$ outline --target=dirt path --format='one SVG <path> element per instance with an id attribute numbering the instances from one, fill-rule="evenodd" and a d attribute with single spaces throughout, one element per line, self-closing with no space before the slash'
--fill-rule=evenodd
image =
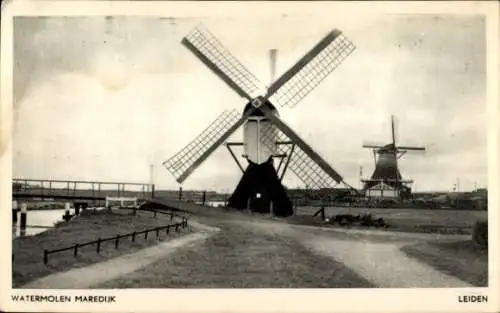
<path id="1" fill-rule="evenodd" d="M 330 238 L 315 238 L 314 241 L 307 242 L 306 245 L 310 246 L 313 250 L 343 263 L 350 268 L 379 287 L 384 288 L 423 288 L 428 287 L 437 288 L 444 287 L 448 288 L 455 287 L 473 287 L 467 283 L 457 278 L 441 272 L 427 265 L 407 256 L 400 251 L 401 245 L 394 243 L 382 244 L 384 243 L 357 242 L 341 240 L 337 240 Z"/>
<path id="2" fill-rule="evenodd" d="M 337 262 L 341 262 L 348 268 L 377 286 L 383 288 L 420 288 L 431 287 L 435 288 L 444 287 L 471 287 L 471 285 L 453 276 L 448 275 L 437 270 L 428 265 L 407 256 L 404 252 L 400 251 L 401 247 L 419 240 L 438 240 L 453 241 L 461 238 L 461 236 L 439 236 L 427 234 L 414 234 L 364 230 L 339 230 L 328 228 L 324 229 L 298 226 L 293 226 L 269 222 L 260 223 L 250 222 L 246 224 L 277 236 L 287 236 L 295 239 L 311 251 L 328 257 Z M 353 238 L 348 238 L 349 233 Z"/>
<path id="3" fill-rule="evenodd" d="M 335 261 L 328 257 L 313 253 L 296 241 L 286 236 L 276 236 L 257 227 L 258 223 L 234 223 L 234 220 L 226 220 L 222 217 L 212 219 L 206 222 L 222 228 L 220 232 L 199 245 L 181 248 L 172 254 L 131 274 L 100 284 L 97 288 L 365 288 L 374 287 L 373 285 L 340 262 Z"/>
<path id="4" fill-rule="evenodd" d="M 90 288 L 103 282 L 132 273 L 156 261 L 169 255 L 181 247 L 192 246 L 200 243 L 219 231 L 219 229 L 190 221 L 190 227 L 199 231 L 198 232 L 144 249 L 103 262 L 81 268 L 78 268 L 44 277 L 29 283 L 19 288 L 36 289 L 48 289 L 52 288 L 63 289 L 83 289 Z"/>

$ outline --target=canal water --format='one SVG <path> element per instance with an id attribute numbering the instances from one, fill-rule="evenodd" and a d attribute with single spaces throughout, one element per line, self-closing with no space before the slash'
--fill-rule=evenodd
<path id="1" fill-rule="evenodd" d="M 64 215 L 65 211 L 64 209 L 56 209 L 52 210 L 28 210 L 27 215 L 27 225 L 24 236 L 32 236 L 42 232 L 54 226 L 54 224 L 62 220 L 62 216 Z M 20 221 L 20 212 L 17 212 L 17 223 L 12 225 L 12 233 L 13 237 L 17 237 L 21 236 Z M 74 209 L 70 209 L 70 214 L 74 214 Z"/>
<path id="2" fill-rule="evenodd" d="M 63 220 L 62 217 L 65 213 L 64 209 L 36 210 L 28 210 L 27 215 L 27 226 L 23 235 L 24 236 L 32 236 L 38 234 L 47 230 L 54 226 L 57 223 Z M 20 212 L 17 212 L 17 223 L 12 225 L 12 233 L 13 237 L 21 237 L 20 220 Z M 206 201 L 206 205 L 215 207 L 224 205 L 224 201 Z M 70 214 L 73 215 L 74 213 L 74 208 L 70 208 Z"/>

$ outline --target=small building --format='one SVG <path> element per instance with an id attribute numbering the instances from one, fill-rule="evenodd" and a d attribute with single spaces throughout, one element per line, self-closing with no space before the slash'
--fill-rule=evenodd
<path id="1" fill-rule="evenodd" d="M 387 184 L 383 182 L 381 182 L 377 184 L 367 189 L 366 188 L 365 196 L 371 198 L 398 198 L 399 196 L 398 190 L 392 186 Z"/>

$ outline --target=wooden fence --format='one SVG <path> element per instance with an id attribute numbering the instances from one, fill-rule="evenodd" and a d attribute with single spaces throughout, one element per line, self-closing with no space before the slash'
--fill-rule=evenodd
<path id="1" fill-rule="evenodd" d="M 156 232 L 156 238 L 158 238 L 161 231 L 165 231 L 168 235 L 172 227 L 175 232 L 179 232 L 180 227 L 185 228 L 188 226 L 188 219 L 173 213 L 167 212 L 157 211 L 153 211 L 156 217 L 156 212 L 170 215 L 172 220 L 174 216 L 178 216 L 182 218 L 182 222 L 152 228 L 137 232 L 136 231 L 129 233 L 121 235 L 117 235 L 112 237 L 101 239 L 100 237 L 96 240 L 83 243 L 78 243 L 74 245 L 62 248 L 51 250 L 44 249 L 43 260 L 44 264 L 48 264 L 48 258 L 50 254 L 71 250 L 73 250 L 75 258 L 78 254 L 78 248 L 96 244 L 96 252 L 100 253 L 101 243 L 109 241 L 115 241 L 115 249 L 118 249 L 120 239 L 130 237 L 132 242 L 135 242 L 136 236 L 143 234 L 145 241 L 148 237 L 148 234 L 152 232 Z"/>

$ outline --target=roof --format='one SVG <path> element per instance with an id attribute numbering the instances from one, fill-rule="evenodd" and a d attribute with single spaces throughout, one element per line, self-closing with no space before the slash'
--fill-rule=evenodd
<path id="1" fill-rule="evenodd" d="M 369 189 L 376 185 L 382 181 L 387 184 L 395 188 L 400 188 L 404 185 L 400 181 L 402 177 L 397 166 L 397 161 L 396 156 L 394 152 L 394 144 L 389 144 L 380 149 L 376 151 L 379 155 L 374 172 L 373 173 L 370 180 L 367 180 L 365 184 L 364 189 Z"/>

